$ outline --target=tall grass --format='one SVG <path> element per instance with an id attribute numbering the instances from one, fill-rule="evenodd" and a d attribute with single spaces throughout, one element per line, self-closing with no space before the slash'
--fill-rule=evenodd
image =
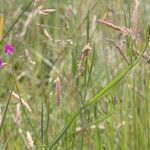
<path id="1" fill-rule="evenodd" d="M 149 103 L 150 78 L 149 65 L 149 51 L 150 29 L 148 8 L 150 7 L 148 1 L 112 1 L 107 0 L 105 1 L 94 0 L 80 1 L 47 1 L 20 1 L 14 0 L 13 2 L 6 0 L 0 7 L 5 20 L 5 26 L 3 37 L 0 42 L 1 50 L 5 43 L 12 43 L 15 48 L 15 52 L 12 57 L 8 57 L 1 51 L 1 56 L 7 64 L 0 72 L 0 110 L 1 108 L 0 117 L 1 121 L 0 128 L 0 149 L 56 149 L 92 149 L 97 150 L 101 149 L 116 150 L 140 149 L 148 150 L 150 146 L 150 139 L 149 130 L 150 126 L 149 111 L 150 104 Z M 21 119 L 18 124 L 16 119 L 18 102 L 20 103 Z M 26 106 L 25 101 L 29 104 L 31 111 Z"/>

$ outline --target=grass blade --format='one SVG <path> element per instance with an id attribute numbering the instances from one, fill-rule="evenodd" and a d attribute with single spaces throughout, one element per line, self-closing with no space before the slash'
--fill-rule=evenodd
<path id="1" fill-rule="evenodd" d="M 48 149 L 52 149 L 59 141 L 61 137 L 65 134 L 71 125 L 78 116 L 82 110 L 83 110 L 89 106 L 95 103 L 100 100 L 101 100 L 101 98 L 107 94 L 114 86 L 118 85 L 118 84 L 127 74 L 140 60 L 142 58 L 143 54 L 145 51 L 148 45 L 150 38 L 150 24 L 147 29 L 146 36 L 146 43 L 140 55 L 134 63 L 130 65 L 125 69 L 113 80 L 105 87 L 99 92 L 91 99 L 80 108 L 73 116 L 65 127 L 58 133 L 54 139 L 50 144 L 48 148 Z"/>

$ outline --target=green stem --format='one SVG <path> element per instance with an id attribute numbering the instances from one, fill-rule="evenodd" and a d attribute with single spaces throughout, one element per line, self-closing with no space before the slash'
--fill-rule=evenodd
<path id="1" fill-rule="evenodd" d="M 150 24 L 147 29 L 146 36 L 146 43 L 140 55 L 134 63 L 130 65 L 124 70 L 113 80 L 105 87 L 99 92 L 94 96 L 96 97 L 94 97 L 85 103 L 73 116 L 68 123 L 56 136 L 52 142 L 51 142 L 49 147 L 48 148 L 48 149 L 52 149 L 59 141 L 60 139 L 66 132 L 74 121 L 78 116 L 82 110 L 83 110 L 89 106 L 97 102 L 97 101 L 101 101 L 99 100 L 108 93 L 114 86 L 118 85 L 118 84 L 126 75 L 140 60 L 142 57 L 148 45 L 150 38 Z"/>
<path id="2" fill-rule="evenodd" d="M 13 89 L 14 89 L 14 86 L 13 86 L 8 99 L 4 112 L 2 119 L 0 123 L 0 134 L 4 123 L 4 122 L 8 109 L 8 108 L 10 101 Z"/>

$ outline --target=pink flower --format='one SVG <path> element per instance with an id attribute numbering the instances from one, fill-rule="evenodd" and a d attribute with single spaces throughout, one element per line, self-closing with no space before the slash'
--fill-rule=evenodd
<path id="1" fill-rule="evenodd" d="M 4 47 L 5 53 L 10 56 L 14 53 L 14 47 L 10 44 L 6 44 Z"/>

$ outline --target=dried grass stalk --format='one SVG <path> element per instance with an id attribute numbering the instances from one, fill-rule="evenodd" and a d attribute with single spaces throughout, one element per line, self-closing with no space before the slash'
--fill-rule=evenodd
<path id="1" fill-rule="evenodd" d="M 43 9 L 39 11 L 39 14 L 42 15 L 48 15 L 48 14 L 56 11 L 56 9 Z"/>
<path id="2" fill-rule="evenodd" d="M 28 149 L 33 150 L 34 148 L 34 143 L 31 135 L 29 131 L 26 132 L 27 143 Z"/>
<path id="3" fill-rule="evenodd" d="M 28 14 L 28 18 L 26 20 L 22 29 L 22 32 L 17 36 L 22 37 L 26 34 L 27 30 L 28 29 L 31 22 L 33 18 L 34 17 L 40 12 L 43 7 L 44 6 L 40 6 L 35 10 L 31 11 L 29 15 Z"/>
<path id="4" fill-rule="evenodd" d="M 57 77 L 54 81 L 55 85 L 55 90 L 56 104 L 58 106 L 60 106 L 61 96 L 61 88 L 60 79 L 57 75 Z"/>
<path id="5" fill-rule="evenodd" d="M 21 119 L 21 113 L 20 106 L 21 106 L 19 102 L 16 106 L 16 114 L 15 121 L 18 126 L 20 125 Z"/>
<path id="6" fill-rule="evenodd" d="M 98 22 L 99 22 L 113 29 L 118 31 L 122 34 L 124 35 L 122 36 L 127 36 L 134 37 L 133 34 L 132 30 L 125 27 L 122 27 L 115 25 L 114 24 L 107 21 L 106 21 L 99 19 L 98 18 Z"/>
<path id="7" fill-rule="evenodd" d="M 19 103 L 21 99 L 21 101 L 22 103 L 25 108 L 30 112 L 32 111 L 28 103 L 26 102 L 21 98 L 20 97 L 19 95 L 12 91 L 12 95 Z M 10 90 L 9 92 L 11 92 Z"/>

